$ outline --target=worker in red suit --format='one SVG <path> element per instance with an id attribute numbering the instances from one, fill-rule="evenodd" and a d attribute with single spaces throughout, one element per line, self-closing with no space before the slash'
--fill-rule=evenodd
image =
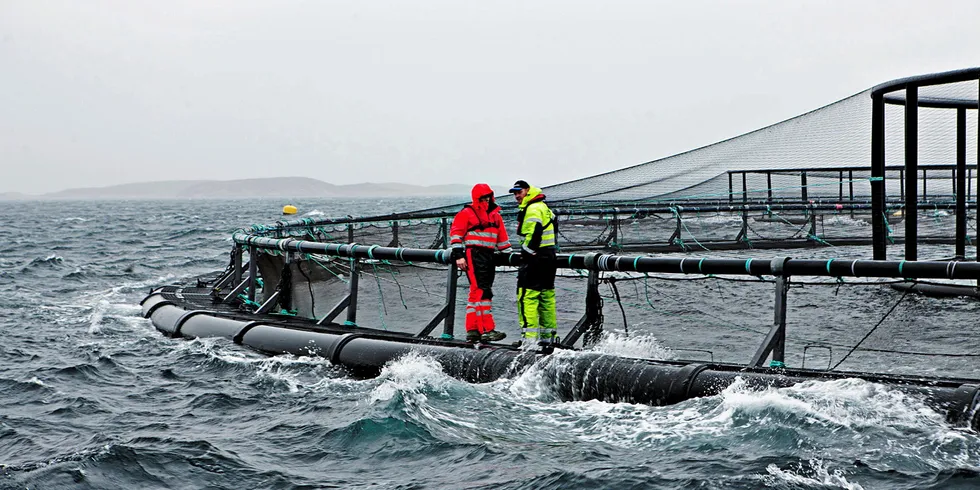
<path id="1" fill-rule="evenodd" d="M 493 192 L 489 185 L 480 183 L 474 186 L 471 192 L 472 203 L 464 206 L 454 217 L 450 233 L 452 256 L 458 268 L 466 272 L 470 287 L 466 310 L 465 323 L 468 342 L 494 342 L 504 339 L 507 335 L 496 330 L 492 313 L 492 287 L 495 274 L 494 253 L 498 251 L 510 252 L 511 246 L 498 206 L 494 201 Z"/>

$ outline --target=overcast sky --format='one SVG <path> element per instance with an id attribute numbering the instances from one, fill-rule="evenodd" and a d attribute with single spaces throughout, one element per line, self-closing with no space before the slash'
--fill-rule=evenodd
<path id="1" fill-rule="evenodd" d="M 542 186 L 633 165 L 698 147 L 786 119 L 895 78 L 980 65 L 980 3 L 976 1 L 642 1 L 496 0 L 492 1 L 104 0 L 0 0 L 0 190 L 35 194 L 73 188 L 159 180 L 305 176 L 337 184 L 368 182 L 509 184 L 519 177 Z"/>

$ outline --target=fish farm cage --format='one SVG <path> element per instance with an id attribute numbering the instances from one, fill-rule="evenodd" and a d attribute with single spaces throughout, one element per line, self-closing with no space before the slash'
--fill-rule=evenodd
<path id="1" fill-rule="evenodd" d="M 979 67 L 892 81 L 783 122 L 695 150 L 608 173 L 542 188 L 555 215 L 559 248 L 557 288 L 560 350 L 592 349 L 625 361 L 591 358 L 554 377 L 570 398 L 622 400 L 661 404 L 719 391 L 738 375 L 779 387 L 806 380 L 856 376 L 921 392 L 959 422 L 977 428 L 976 409 L 980 400 L 980 370 L 971 361 L 980 356 L 980 339 L 963 331 L 963 321 L 976 323 L 970 304 L 962 298 L 944 308 L 958 320 L 916 314 L 925 307 L 914 293 L 976 296 L 980 265 L 976 260 Z M 405 346 L 431 351 L 454 376 L 484 382 L 512 371 L 522 358 L 552 354 L 550 347 L 532 351 L 508 343 L 519 338 L 513 292 L 521 255 L 498 253 L 494 308 L 498 329 L 510 335 L 504 344 L 480 345 L 461 342 L 465 282 L 449 255 L 449 229 L 462 204 L 376 216 L 292 219 L 237 230 L 226 270 L 196 279 L 196 284 L 158 288 L 143 301 L 143 312 L 160 330 L 173 337 L 225 336 L 264 352 L 322 356 L 355 371 L 374 373 Z M 497 198 L 508 231 L 516 229 L 516 206 L 510 195 Z M 636 389 L 635 376 L 667 380 Z M 919 261 L 919 245 L 932 256 Z"/>

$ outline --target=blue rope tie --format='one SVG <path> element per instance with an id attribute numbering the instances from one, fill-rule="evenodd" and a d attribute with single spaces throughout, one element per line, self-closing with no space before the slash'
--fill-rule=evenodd
<path id="1" fill-rule="evenodd" d="M 750 258 L 751 259 L 747 259 L 745 263 L 745 269 L 747 273 L 751 275 L 751 271 L 750 270 L 752 259 Z"/>

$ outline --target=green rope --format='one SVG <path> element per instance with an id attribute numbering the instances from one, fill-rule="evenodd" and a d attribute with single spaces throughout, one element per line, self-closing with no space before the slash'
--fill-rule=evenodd
<path id="1" fill-rule="evenodd" d="M 646 277 L 643 279 L 645 298 L 647 303 L 652 309 L 656 309 L 651 300 L 650 301 L 648 282 L 649 278 L 649 274 L 644 273 Z"/>
<path id="2" fill-rule="evenodd" d="M 401 302 L 406 311 L 408 308 L 403 296 L 402 287 L 395 276 L 395 271 L 390 262 L 386 260 L 382 260 L 382 263 L 386 265 L 394 283 L 395 283 L 398 288 L 399 296 Z"/>
<path id="3" fill-rule="evenodd" d="M 237 298 L 241 300 L 244 305 L 252 307 L 257 308 L 261 306 L 258 302 L 252 301 L 247 298 L 246 294 L 242 293 L 237 296 Z"/>
<path id="4" fill-rule="evenodd" d="M 680 215 L 676 207 L 671 207 L 670 209 L 680 223 L 684 230 L 688 232 L 694 242 L 705 251 L 711 251 L 697 240 L 694 233 L 689 229 L 687 225 L 683 219 Z M 674 240 L 681 246 L 683 250 L 687 251 L 688 249 L 684 243 L 683 239 L 680 238 L 682 237 L 678 237 Z M 700 214 L 698 211 L 698 217 Z"/>
<path id="5" fill-rule="evenodd" d="M 895 243 L 894 239 L 892 236 L 893 231 L 888 222 L 887 216 L 884 211 L 882 213 L 883 221 L 886 231 L 886 237 L 891 244 Z"/>
<path id="6" fill-rule="evenodd" d="M 336 273 L 328 267 L 320 262 L 310 254 L 306 254 L 305 258 L 306 258 L 312 261 L 323 269 L 327 271 L 343 282 L 345 283 L 349 283 L 349 280 L 344 278 L 342 275 Z"/>
<path id="7" fill-rule="evenodd" d="M 808 238 L 817 242 L 821 244 L 833 247 L 833 245 L 819 237 L 820 236 L 812 235 L 808 234 Z"/>

